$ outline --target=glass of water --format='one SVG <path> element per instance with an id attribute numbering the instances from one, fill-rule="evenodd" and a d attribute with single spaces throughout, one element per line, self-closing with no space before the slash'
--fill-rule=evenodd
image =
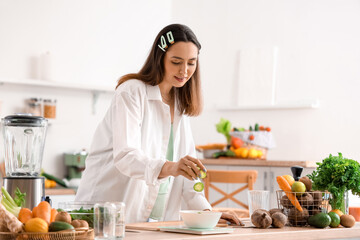
<path id="1" fill-rule="evenodd" d="M 107 239 L 116 240 L 122 240 L 125 236 L 125 204 L 122 202 L 107 202 L 103 203 L 96 203 L 94 206 L 94 222 L 95 240 L 103 240 Z"/>
<path id="2" fill-rule="evenodd" d="M 269 210 L 269 201 L 270 193 L 269 191 L 261 190 L 249 190 L 248 192 L 248 196 L 249 214 L 250 218 L 252 214 L 256 209 L 262 209 Z"/>

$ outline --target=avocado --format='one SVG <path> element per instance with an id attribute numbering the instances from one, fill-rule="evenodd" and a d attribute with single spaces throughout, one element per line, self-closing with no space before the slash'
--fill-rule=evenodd
<path id="1" fill-rule="evenodd" d="M 326 213 L 319 213 L 310 217 L 309 217 L 308 221 L 309 225 L 313 226 L 314 227 L 320 228 L 324 228 L 330 225 L 331 221 L 331 217 Z"/>
<path id="2" fill-rule="evenodd" d="M 74 227 L 71 224 L 64 222 L 57 221 L 55 222 L 50 223 L 49 227 L 49 231 L 51 232 L 55 232 L 65 230 L 74 231 Z"/>

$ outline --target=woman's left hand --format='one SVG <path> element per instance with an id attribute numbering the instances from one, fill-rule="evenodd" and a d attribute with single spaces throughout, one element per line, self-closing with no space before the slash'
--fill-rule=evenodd
<path id="1" fill-rule="evenodd" d="M 230 212 L 232 211 L 228 212 L 222 212 L 222 214 L 221 218 L 219 222 L 222 220 L 222 221 L 226 221 L 231 223 L 234 224 L 241 226 L 245 226 L 244 225 L 234 212 Z"/>

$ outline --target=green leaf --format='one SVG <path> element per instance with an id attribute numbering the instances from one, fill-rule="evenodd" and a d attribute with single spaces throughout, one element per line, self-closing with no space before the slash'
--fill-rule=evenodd
<path id="1" fill-rule="evenodd" d="M 25 205 L 25 201 L 26 193 L 21 193 L 20 189 L 18 187 L 15 191 L 15 195 L 16 195 L 14 199 L 14 201 L 18 207 L 21 207 Z"/>

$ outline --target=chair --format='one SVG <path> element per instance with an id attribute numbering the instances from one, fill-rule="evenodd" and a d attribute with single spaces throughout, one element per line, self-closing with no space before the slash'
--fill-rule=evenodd
<path id="1" fill-rule="evenodd" d="M 205 186 L 205 196 L 209 202 L 209 189 L 212 188 L 223 195 L 225 196 L 211 204 L 212 208 L 213 207 L 222 202 L 229 199 L 246 209 L 248 209 L 248 205 L 240 201 L 233 196 L 237 194 L 248 188 L 248 190 L 253 190 L 254 184 L 256 180 L 258 173 L 256 170 L 242 171 L 237 171 L 215 170 L 207 170 L 207 176 L 204 180 Z M 244 183 L 247 184 L 228 194 L 211 183 Z M 233 208 L 225 208 L 231 210 L 237 210 L 239 209 Z M 219 210 L 220 208 L 216 209 Z"/>

